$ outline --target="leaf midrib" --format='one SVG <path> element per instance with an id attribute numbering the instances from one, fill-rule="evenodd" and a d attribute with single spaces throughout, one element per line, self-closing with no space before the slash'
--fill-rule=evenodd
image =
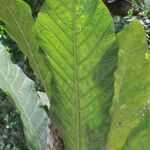
<path id="1" fill-rule="evenodd" d="M 77 57 L 77 31 L 76 22 L 77 24 L 76 19 L 76 0 L 74 0 L 73 3 L 73 68 L 74 84 L 75 95 L 76 109 L 76 130 L 77 134 L 76 139 L 76 146 L 77 150 L 80 150 L 80 108 L 79 93 L 78 77 L 78 72 Z"/>
<path id="2" fill-rule="evenodd" d="M 120 84 L 119 85 L 118 90 L 119 88 L 118 93 L 116 99 L 117 104 L 119 101 L 119 99 L 122 87 L 123 81 L 124 81 L 125 73 L 126 67 L 127 69 L 128 62 L 130 51 L 130 49 L 128 49 L 125 61 L 124 60 L 123 67 L 121 75 L 122 73 L 121 78 L 119 81 Z"/>

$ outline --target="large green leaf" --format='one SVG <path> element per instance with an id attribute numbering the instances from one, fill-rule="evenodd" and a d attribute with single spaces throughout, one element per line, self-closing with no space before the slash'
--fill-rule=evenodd
<path id="1" fill-rule="evenodd" d="M 114 33 L 113 22 L 108 10 L 100 0 L 90 0 L 86 1 L 68 0 L 63 1 L 61 0 L 47 0 L 37 18 L 36 26 L 39 38 L 40 44 L 47 56 L 51 64 L 53 76 L 53 81 L 52 85 L 53 89 L 53 98 L 51 102 L 51 107 L 53 119 L 55 124 L 58 128 L 64 140 L 66 150 L 97 150 L 104 149 L 108 130 L 109 130 L 109 108 L 111 104 L 111 100 L 113 93 L 113 81 L 114 83 L 113 75 L 116 65 L 116 57 L 117 47 Z"/>
<path id="2" fill-rule="evenodd" d="M 112 120 L 108 143 L 108 150 L 120 150 L 124 146 L 125 142 L 129 135 L 132 130 L 137 126 L 138 126 L 139 122 L 142 117 L 145 110 L 145 105 L 149 104 L 150 92 L 150 51 L 148 50 L 145 33 L 143 27 L 136 21 L 134 21 L 123 31 L 116 36 L 118 40 L 120 48 L 119 53 L 118 68 L 115 74 L 115 92 L 113 100 L 112 115 Z"/>
<path id="3" fill-rule="evenodd" d="M 18 110 L 19 110 L 24 127 L 26 137 L 30 147 L 33 150 L 45 150 L 46 148 L 47 136 L 47 132 L 48 118 L 43 108 L 42 109 L 42 104 L 39 97 L 36 92 L 35 88 L 34 87 L 34 82 L 27 78 L 19 67 L 13 64 L 12 63 L 9 54 L 0 43 L 0 88 L 7 93 L 12 97 Z"/>
<path id="4" fill-rule="evenodd" d="M 41 81 L 44 86 L 46 91 L 50 94 L 50 87 L 51 77 L 50 72 L 48 68 L 45 60 L 43 60 L 43 56 L 44 54 L 38 50 L 39 46 L 36 39 L 35 27 L 34 26 L 34 21 L 32 17 L 30 8 L 29 7 L 26 3 L 21 0 L 0 0 L 0 20 L 4 22 L 6 26 L 6 30 L 13 40 L 17 43 L 19 47 L 22 51 L 29 59 L 31 65 L 33 69 Z"/>

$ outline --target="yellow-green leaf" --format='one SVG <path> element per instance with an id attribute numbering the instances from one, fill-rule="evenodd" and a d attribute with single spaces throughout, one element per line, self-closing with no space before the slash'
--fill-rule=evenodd
<path id="1" fill-rule="evenodd" d="M 111 128 L 109 134 L 108 144 L 107 146 L 108 150 L 118 150 L 122 149 L 130 133 L 139 123 L 143 115 L 145 107 L 149 102 L 150 94 L 150 57 L 149 59 L 150 52 L 148 49 L 147 42 L 144 29 L 142 25 L 137 21 L 133 21 L 130 25 L 117 35 L 118 42 L 120 47 L 118 57 L 118 66 L 117 70 L 115 74 L 115 93 L 113 99 L 113 105 L 111 109 L 112 117 Z"/>
<path id="2" fill-rule="evenodd" d="M 47 0 L 44 5 L 42 10 L 39 14 L 36 24 L 40 45 L 46 54 L 51 64 L 53 77 L 53 81 L 52 85 L 53 89 L 53 98 L 51 101 L 51 106 L 52 116 L 55 124 L 58 128 L 63 138 L 66 150 L 97 150 L 104 149 L 110 124 L 109 115 L 109 110 L 113 93 L 113 81 L 114 83 L 113 73 L 116 67 L 116 60 L 117 50 L 113 21 L 110 14 L 104 4 L 99 0 L 78 1 L 76 0 Z"/>
<path id="3" fill-rule="evenodd" d="M 29 7 L 26 3 L 21 0 L 0 0 L 0 20 L 4 22 L 5 24 L 7 33 L 8 33 L 13 40 L 17 43 L 19 47 L 22 51 L 28 58 L 30 62 L 31 66 L 41 81 L 47 92 L 50 96 L 50 89 L 51 75 L 49 70 L 49 66 L 47 65 L 46 58 L 43 57 L 44 54 L 39 50 L 39 46 L 37 41 L 36 39 L 36 35 L 35 30 L 34 21 L 32 17 L 31 11 Z"/>

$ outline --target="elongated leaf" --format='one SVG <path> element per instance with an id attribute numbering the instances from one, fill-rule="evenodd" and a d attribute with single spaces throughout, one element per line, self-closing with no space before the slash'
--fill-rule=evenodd
<path id="1" fill-rule="evenodd" d="M 45 150 L 46 148 L 47 131 L 48 119 L 46 114 L 43 108 L 39 108 L 42 107 L 42 103 L 40 101 L 39 97 L 36 92 L 33 81 L 26 77 L 22 71 L 19 67 L 11 63 L 10 57 L 8 53 L 0 43 L 0 88 L 4 91 L 8 93 L 13 99 L 15 103 L 18 110 L 19 110 L 24 127 L 26 137 L 30 147 L 33 150 Z"/>
<path id="2" fill-rule="evenodd" d="M 133 129 L 138 125 L 143 113 L 145 106 L 149 100 L 150 96 L 150 51 L 148 50 L 145 33 L 143 28 L 137 21 L 130 23 L 129 27 L 117 35 L 117 38 L 120 46 L 118 68 L 115 74 L 115 94 L 113 99 L 112 116 L 112 123 L 109 135 L 108 148 L 114 150 L 122 148 L 128 136 L 132 129 Z"/>
<path id="3" fill-rule="evenodd" d="M 38 45 L 36 38 L 34 23 L 29 6 L 24 2 L 21 0 L 0 0 L 0 20 L 4 22 L 6 26 L 6 30 L 13 40 L 17 43 L 19 47 L 22 51 L 29 59 L 31 65 L 33 69 L 43 84 L 43 85 L 48 93 L 49 95 L 50 93 L 50 87 L 51 77 L 50 72 L 45 61 L 42 57 L 43 57 L 44 54 L 42 52 L 38 51 L 39 46 Z"/>
<path id="4" fill-rule="evenodd" d="M 111 104 L 111 100 L 113 93 L 113 81 L 114 83 L 113 75 L 116 65 L 116 54 L 117 48 L 116 48 L 114 31 L 112 19 L 108 11 L 102 2 L 98 0 L 81 1 L 71 0 L 47 0 L 43 7 L 43 8 L 38 17 L 36 24 L 39 39 L 41 46 L 47 55 L 52 67 L 53 79 L 53 99 L 51 102 L 51 107 L 53 119 L 63 138 L 66 150 L 91 150 L 104 149 L 106 140 L 107 133 L 109 128 L 109 108 Z"/>

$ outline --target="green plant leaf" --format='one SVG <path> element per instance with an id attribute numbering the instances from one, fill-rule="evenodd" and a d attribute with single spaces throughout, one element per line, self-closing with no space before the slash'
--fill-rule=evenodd
<path id="1" fill-rule="evenodd" d="M 145 107 L 150 99 L 150 52 L 148 49 L 147 42 L 144 29 L 138 21 L 134 21 L 124 30 L 117 35 L 118 40 L 120 48 L 119 53 L 118 68 L 115 74 L 115 92 L 113 100 L 112 113 L 112 120 L 111 127 L 109 135 L 108 144 L 108 149 L 110 150 L 122 149 L 130 133 L 139 123 L 143 115 Z"/>
<path id="2" fill-rule="evenodd" d="M 47 92 L 50 96 L 50 87 L 51 77 L 48 65 L 46 63 L 46 59 L 44 58 L 43 57 L 44 54 L 39 50 L 39 46 L 36 39 L 36 35 L 35 30 L 34 21 L 32 17 L 30 8 L 29 7 L 26 3 L 21 0 L 0 0 L 0 20 L 4 22 L 6 26 L 6 30 L 7 32 L 13 40 L 17 43 L 19 47 L 22 51 L 28 58 L 30 62 L 31 66 L 41 81 Z"/>
<path id="3" fill-rule="evenodd" d="M 143 1 L 139 0 L 132 0 L 133 3 L 140 7 L 143 7 L 144 3 L 143 5 Z"/>
<path id="4" fill-rule="evenodd" d="M 149 127 L 150 121 L 150 116 L 149 112 L 143 112 L 143 116 L 140 121 L 140 122 L 130 133 L 126 141 L 126 142 L 123 147 L 123 150 L 129 150 L 133 149 L 140 150 L 149 150 L 150 146 L 150 141 L 149 143 L 150 135 L 150 125 Z M 147 105 L 144 107 L 149 110 L 149 106 Z"/>
<path id="5" fill-rule="evenodd" d="M 0 43 L 0 88 L 12 97 L 16 106 L 20 113 L 22 121 L 23 121 L 24 129 L 28 144 L 32 150 L 44 150 L 46 149 L 47 135 L 47 131 L 48 119 L 47 115 L 42 107 L 42 104 L 39 97 L 36 92 L 35 88 L 34 87 L 34 82 L 25 76 L 21 69 L 16 65 L 14 65 L 11 61 L 9 53 L 5 50 L 3 46 Z"/>
<path id="6" fill-rule="evenodd" d="M 97 150 L 104 149 L 107 135 L 109 128 L 109 108 L 111 105 L 111 100 L 113 93 L 113 81 L 114 83 L 113 75 L 116 65 L 117 46 L 114 32 L 113 21 L 107 9 L 101 1 L 97 0 L 80 1 L 70 0 L 63 1 L 47 0 L 38 16 L 36 23 L 37 32 L 39 37 L 40 45 L 46 54 L 51 64 L 53 77 L 53 81 L 52 85 L 53 89 L 53 98 L 51 102 L 51 109 L 54 122 L 58 128 L 63 138 L 66 150 L 86 150 L 90 149 Z"/>

